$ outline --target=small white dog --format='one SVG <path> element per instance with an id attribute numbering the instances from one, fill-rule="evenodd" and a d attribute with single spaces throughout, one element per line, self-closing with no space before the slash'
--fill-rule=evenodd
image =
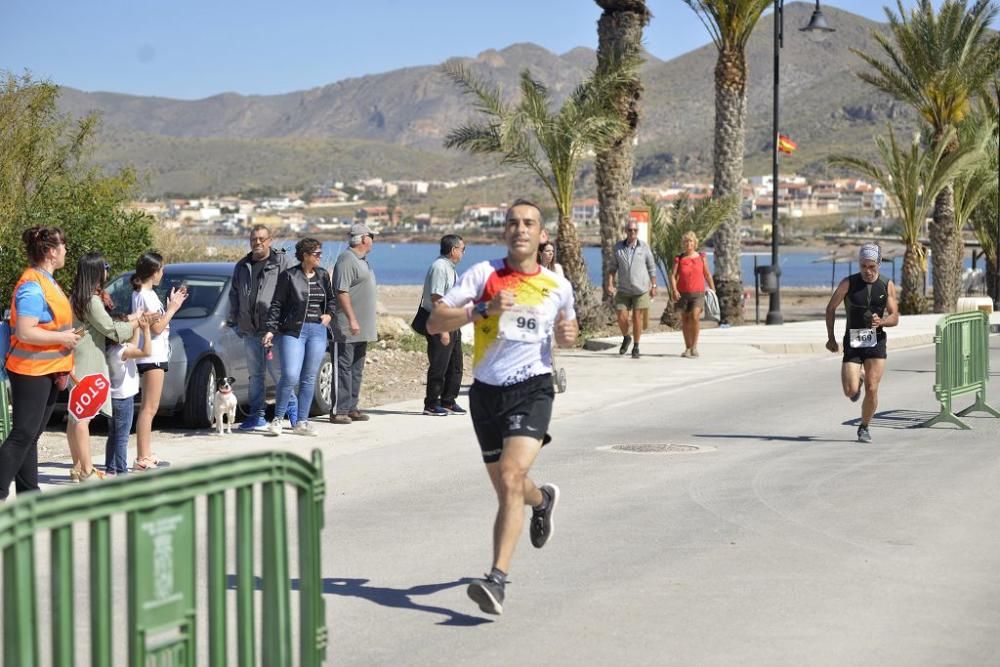
<path id="1" fill-rule="evenodd" d="M 217 430 L 218 435 L 223 435 L 224 431 L 232 435 L 232 428 L 235 420 L 238 401 L 232 390 L 232 385 L 235 381 L 235 377 L 223 377 L 218 380 L 213 406 L 213 424 Z M 224 417 L 229 418 L 224 421 Z"/>

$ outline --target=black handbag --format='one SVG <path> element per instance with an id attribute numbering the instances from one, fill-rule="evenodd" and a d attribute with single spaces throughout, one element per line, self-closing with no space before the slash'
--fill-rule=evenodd
<path id="1" fill-rule="evenodd" d="M 430 312 L 425 309 L 421 306 L 418 306 L 416 313 L 411 323 L 411 328 L 418 334 L 424 336 L 429 335 L 426 327 Z"/>

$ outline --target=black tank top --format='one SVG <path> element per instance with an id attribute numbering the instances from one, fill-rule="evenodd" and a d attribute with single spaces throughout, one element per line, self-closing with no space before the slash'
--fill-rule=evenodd
<path id="1" fill-rule="evenodd" d="M 866 283 L 859 272 L 849 276 L 848 291 L 844 302 L 845 304 L 848 329 L 871 328 L 871 314 L 876 314 L 880 317 L 884 316 L 888 297 L 887 280 L 881 275 L 872 283 Z M 882 339 L 885 335 L 883 327 L 878 327 L 877 332 L 878 337 Z"/>

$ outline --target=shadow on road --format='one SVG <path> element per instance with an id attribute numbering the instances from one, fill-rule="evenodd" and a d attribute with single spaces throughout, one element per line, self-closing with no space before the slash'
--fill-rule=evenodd
<path id="1" fill-rule="evenodd" d="M 752 434 L 692 434 L 696 437 L 703 438 L 749 439 L 768 441 L 791 442 L 816 443 L 827 442 L 853 442 L 853 439 L 840 439 L 820 438 L 816 436 L 807 435 L 789 436 L 774 435 Z"/>
<path id="2" fill-rule="evenodd" d="M 910 410 L 892 410 L 876 413 L 869 426 L 875 428 L 906 429 L 918 428 L 939 413 L 933 412 Z M 843 425 L 856 426 L 861 423 L 860 417 L 843 422 Z"/>
<path id="3" fill-rule="evenodd" d="M 471 627 L 494 622 L 489 619 L 467 615 L 444 607 L 422 604 L 412 600 L 410 596 L 424 596 L 471 583 L 472 579 L 465 578 L 443 583 L 419 585 L 404 589 L 399 589 L 368 586 L 370 579 L 352 578 L 324 578 L 322 594 L 327 595 L 337 595 L 364 599 L 386 607 L 405 609 L 446 616 L 437 624 L 447 626 Z M 236 589 L 237 585 L 236 576 L 231 574 L 227 576 L 229 589 Z M 254 590 L 262 590 L 262 579 L 254 576 Z M 291 579 L 291 590 L 299 590 L 299 579 Z"/>
<path id="4" fill-rule="evenodd" d="M 422 604 L 412 601 L 411 596 L 431 595 L 440 591 L 468 584 L 473 580 L 464 578 L 449 582 L 413 586 L 407 589 L 399 589 L 368 586 L 369 579 L 323 578 L 323 593 L 362 598 L 383 606 L 408 609 L 447 616 L 438 625 L 470 627 L 493 622 L 489 619 L 471 616 L 442 607 Z"/>

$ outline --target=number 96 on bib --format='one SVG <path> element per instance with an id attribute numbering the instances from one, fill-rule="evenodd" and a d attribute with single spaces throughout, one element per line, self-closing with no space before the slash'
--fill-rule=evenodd
<path id="1" fill-rule="evenodd" d="M 532 343 L 544 341 L 549 335 L 549 321 L 541 308 L 522 305 L 515 305 L 510 310 L 503 312 L 500 318 L 499 329 L 500 336 L 507 340 Z"/>

